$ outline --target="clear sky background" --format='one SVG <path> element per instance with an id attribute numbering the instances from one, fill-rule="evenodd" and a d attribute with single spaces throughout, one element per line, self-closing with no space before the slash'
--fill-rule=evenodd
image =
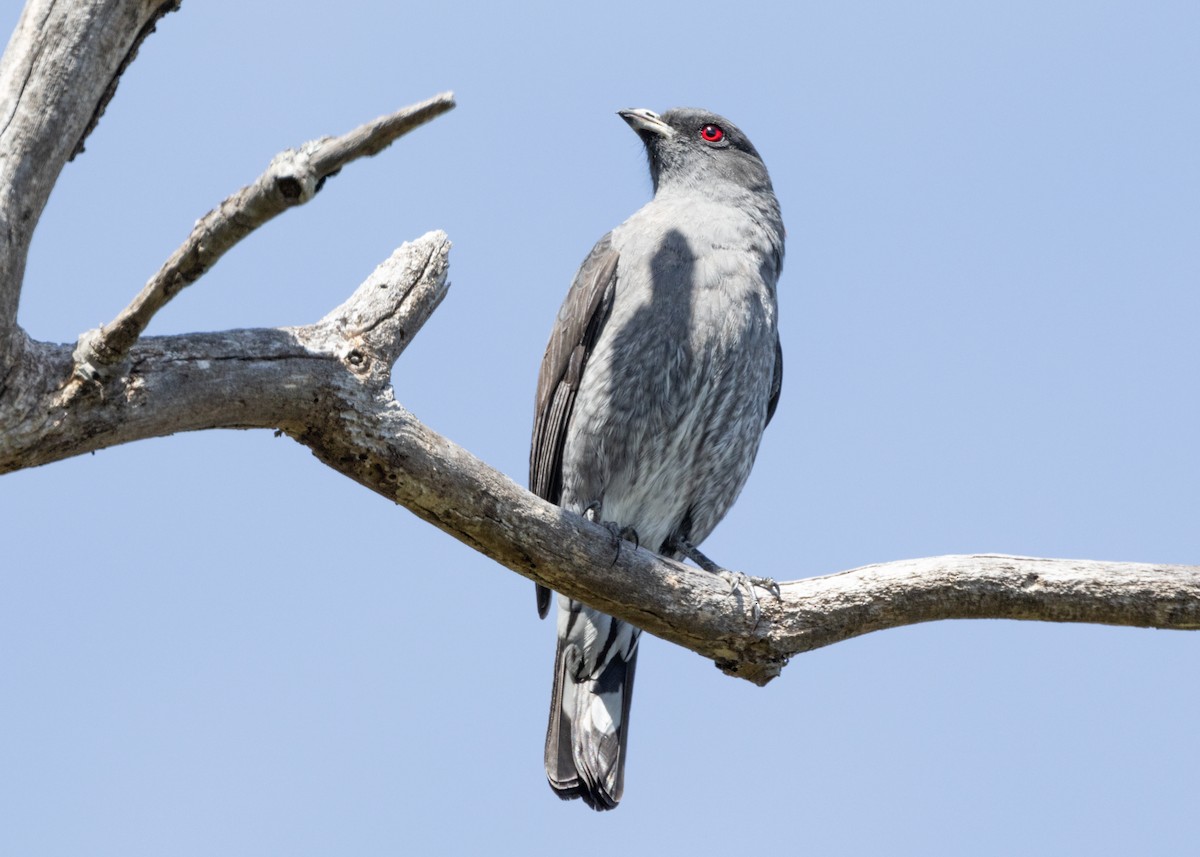
<path id="1" fill-rule="evenodd" d="M 971 552 L 1200 564 L 1200 336 L 1200 4 L 1184 1 L 505 4 L 187 0 L 143 47 L 81 157 L 66 167 L 35 237 L 19 319 L 35 338 L 65 342 L 115 315 L 213 204 L 256 177 L 276 152 L 452 88 L 460 106 L 373 159 L 348 166 L 314 201 L 258 231 L 155 319 L 153 334 L 308 323 L 328 312 L 401 242 L 440 227 L 453 239 L 450 295 L 396 366 L 397 398 L 430 425 L 524 484 L 536 370 L 553 317 L 577 266 L 597 238 L 641 206 L 651 192 L 641 144 L 614 112 L 625 107 L 708 106 L 749 133 L 771 169 L 790 235 L 779 300 L 787 368 L 782 399 L 746 491 L 705 548 L 725 565 L 786 580 L 905 557 Z M 704 659 L 655 639 L 642 639 L 624 803 L 609 815 L 557 801 L 544 782 L 541 758 L 554 643 L 552 624 L 536 620 L 533 585 L 318 463 L 303 447 L 267 432 L 218 431 L 140 442 L 0 479 L 0 852 L 13 855 L 601 854 L 610 853 L 1152 854 L 1195 849 L 1200 787 L 1200 634 L 1010 622 L 944 622 L 869 635 L 798 658 L 765 690 L 724 676 Z M 10 33 L 19 5 L 8 0 L 0 19 Z"/>

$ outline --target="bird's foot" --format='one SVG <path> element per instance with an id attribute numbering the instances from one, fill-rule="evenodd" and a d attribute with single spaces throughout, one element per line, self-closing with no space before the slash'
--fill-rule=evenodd
<path id="1" fill-rule="evenodd" d="M 756 628 L 760 620 L 762 612 L 759 598 L 757 594 L 757 588 L 767 589 L 777 600 L 781 600 L 781 592 L 778 584 L 773 578 L 748 575 L 742 572 L 737 572 L 721 569 L 715 573 L 729 584 L 731 594 L 740 587 L 745 590 L 751 601 L 752 616 Z"/>
<path id="2" fill-rule="evenodd" d="M 613 537 L 615 551 L 612 563 L 615 564 L 620 554 L 621 545 L 623 541 L 633 542 L 635 549 L 641 545 L 637 531 L 632 526 L 624 526 L 612 521 L 604 521 L 600 519 L 600 505 L 597 501 L 585 508 L 583 515 L 590 522 L 599 524 L 607 529 Z"/>
<path id="3" fill-rule="evenodd" d="M 736 592 L 739 587 L 743 588 L 750 598 L 752 615 L 756 628 L 761 617 L 761 606 L 755 587 L 765 589 L 773 594 L 777 600 L 781 600 L 781 591 L 778 583 L 772 578 L 747 575 L 741 572 L 730 571 L 716 564 L 686 539 L 681 537 L 675 537 L 668 542 L 667 549 L 678 553 L 693 561 L 701 568 L 720 577 L 730 584 L 730 593 Z"/>

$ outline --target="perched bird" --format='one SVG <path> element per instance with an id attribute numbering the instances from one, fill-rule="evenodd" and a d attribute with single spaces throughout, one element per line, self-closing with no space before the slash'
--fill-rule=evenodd
<path id="1" fill-rule="evenodd" d="M 782 357 L 777 328 L 776 288 L 784 253 L 784 227 L 766 167 L 750 140 L 732 122 L 702 109 L 673 109 L 660 116 L 644 108 L 618 112 L 644 142 L 654 188 L 654 199 L 601 239 L 581 266 L 556 319 L 540 369 L 530 461 L 530 488 L 543 498 L 627 534 L 640 545 L 674 558 L 687 557 L 717 571 L 695 548 L 726 514 L 744 485 L 781 391 Z M 554 679 L 544 763 L 550 785 L 564 800 L 579 797 L 594 810 L 612 809 L 621 798 L 639 629 L 559 595 Z M 538 586 L 538 611 L 544 618 L 550 605 L 550 591 Z"/>

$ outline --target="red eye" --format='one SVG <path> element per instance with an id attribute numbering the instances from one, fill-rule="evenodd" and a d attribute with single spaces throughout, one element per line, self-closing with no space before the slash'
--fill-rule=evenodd
<path id="1" fill-rule="evenodd" d="M 707 142 L 713 143 L 718 142 L 724 138 L 725 134 L 724 130 L 720 126 L 713 124 L 708 124 L 701 129 L 700 134 L 701 138 Z"/>

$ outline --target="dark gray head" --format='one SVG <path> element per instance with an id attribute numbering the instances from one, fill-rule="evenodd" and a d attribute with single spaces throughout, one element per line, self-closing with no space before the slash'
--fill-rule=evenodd
<path id="1" fill-rule="evenodd" d="M 730 183 L 750 192 L 773 192 L 767 169 L 754 146 L 741 130 L 727 119 L 709 111 L 691 108 L 676 108 L 659 115 L 647 109 L 631 109 L 619 111 L 619 115 L 636 131 L 646 147 L 655 192 L 661 188 L 688 187 L 698 189 Z"/>

